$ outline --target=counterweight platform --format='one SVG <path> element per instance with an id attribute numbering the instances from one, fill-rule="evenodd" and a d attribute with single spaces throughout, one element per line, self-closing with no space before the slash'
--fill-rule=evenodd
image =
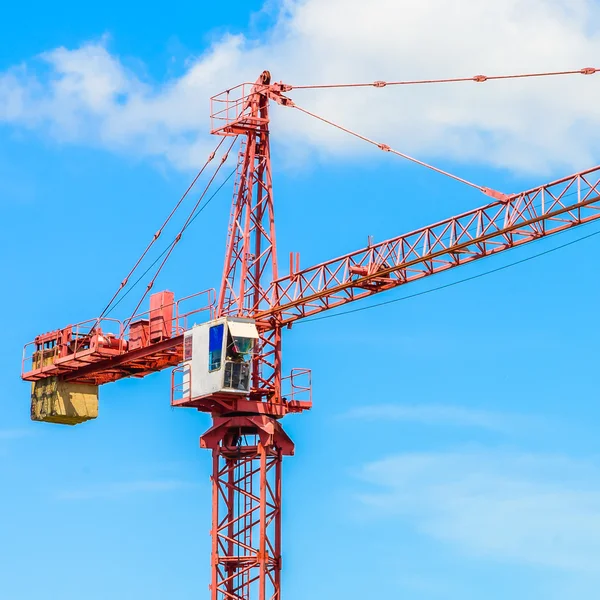
<path id="1" fill-rule="evenodd" d="M 172 292 L 160 292 L 150 296 L 150 310 L 123 321 L 106 317 L 90 320 L 37 336 L 32 343 L 25 345 L 21 378 L 33 382 L 43 380 L 49 377 L 59 377 L 65 381 L 96 385 L 107 383 L 127 377 L 143 377 L 151 373 L 179 365 L 183 357 L 183 333 L 197 320 L 209 319 L 214 316 L 215 291 L 210 289 L 176 301 Z"/>

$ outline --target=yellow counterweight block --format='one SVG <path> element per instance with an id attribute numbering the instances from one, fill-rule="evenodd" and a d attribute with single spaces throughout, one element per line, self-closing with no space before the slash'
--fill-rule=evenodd
<path id="1" fill-rule="evenodd" d="M 98 385 L 64 382 L 53 376 L 45 379 L 37 381 L 32 384 L 31 404 L 31 420 L 74 425 L 96 418 L 98 414 Z"/>

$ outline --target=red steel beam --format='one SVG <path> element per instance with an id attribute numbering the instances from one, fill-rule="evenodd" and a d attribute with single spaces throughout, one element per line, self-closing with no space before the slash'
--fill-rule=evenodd
<path id="1" fill-rule="evenodd" d="M 263 322 L 275 321 L 280 325 L 290 324 L 299 319 L 320 313 L 372 295 L 527 243 L 600 218 L 600 165 L 593 168 L 470 211 L 443 221 L 368 247 L 275 280 L 269 293 L 279 299 L 279 306 L 257 313 L 256 319 Z"/>
<path id="2" fill-rule="evenodd" d="M 84 366 L 73 370 L 60 376 L 62 380 L 76 382 L 101 384 L 115 381 L 122 378 L 134 376 L 140 377 L 170 367 L 176 366 L 181 363 L 183 352 L 183 334 L 162 341 Z"/>
<path id="3" fill-rule="evenodd" d="M 472 262 L 600 218 L 600 166 L 487 205 L 460 215 L 377 244 L 275 280 L 265 295 L 279 300 L 278 304 L 254 314 L 261 331 L 266 332 L 309 316 Z M 140 376 L 178 364 L 181 359 L 182 335 L 79 368 L 61 376 L 72 381 L 104 383 L 135 375 Z"/>

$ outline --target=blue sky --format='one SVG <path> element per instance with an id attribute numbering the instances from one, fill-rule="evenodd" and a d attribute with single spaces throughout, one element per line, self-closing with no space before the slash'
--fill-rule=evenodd
<path id="1" fill-rule="evenodd" d="M 213 146 L 208 131 L 208 96 L 270 68 L 275 79 L 296 83 L 457 76 L 592 66 L 599 49 L 596 2 L 475 2 L 414 4 L 374 0 L 368 10 L 359 1 L 307 0 L 301 3 L 229 2 L 224 9 L 188 3 L 157 13 L 138 3 L 106 3 L 91 10 L 67 1 L 51 8 L 41 3 L 5 6 L 0 26 L 0 267 L 3 344 L 0 349 L 4 403 L 0 426 L 0 598 L 156 600 L 206 597 L 209 567 L 209 455 L 199 449 L 198 437 L 210 425 L 206 415 L 169 408 L 169 373 L 103 387 L 99 419 L 72 429 L 29 422 L 29 387 L 19 380 L 21 347 L 38 333 L 97 315 Z M 284 336 L 285 366 L 313 368 L 314 410 L 285 422 L 298 450 L 285 464 L 284 599 L 371 598 L 374 588 L 388 596 L 423 600 L 592 597 L 600 582 L 600 461 L 597 432 L 598 278 L 599 236 L 534 260 L 451 288 L 371 310 L 295 326 Z M 600 115 L 595 101 L 600 79 L 580 79 L 464 87 L 293 94 L 298 103 L 486 186 L 512 193 L 597 164 Z M 279 107 L 273 114 L 273 164 L 280 258 L 298 250 L 305 266 L 387 238 L 487 202 L 481 194 L 351 141 Z M 226 186 L 189 230 L 157 284 L 181 296 L 219 284 L 232 187 Z M 599 230 L 591 225 L 382 296 L 391 300 L 490 270 Z"/>

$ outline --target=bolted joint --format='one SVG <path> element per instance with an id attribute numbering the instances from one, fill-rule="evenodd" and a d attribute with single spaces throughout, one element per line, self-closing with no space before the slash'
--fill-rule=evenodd
<path id="1" fill-rule="evenodd" d="M 384 81 L 375 81 L 373 84 L 374 87 L 378 88 L 382 88 L 387 86 L 387 83 Z"/>
<path id="2" fill-rule="evenodd" d="M 275 83 L 271 85 L 271 90 L 275 93 L 282 93 L 290 91 L 294 88 L 292 87 L 294 86 L 280 82 L 279 83 Z"/>
<path id="3" fill-rule="evenodd" d="M 496 200 L 506 203 L 511 199 L 511 196 L 493 189 L 484 187 L 479 187 L 480 191 L 484 194 Z"/>
<path id="4" fill-rule="evenodd" d="M 281 98 L 280 105 L 287 107 L 294 107 L 295 105 L 292 99 L 289 98 L 284 96 L 279 97 Z"/>
<path id="5" fill-rule="evenodd" d="M 473 81 L 478 82 L 484 82 L 488 80 L 488 77 L 484 75 L 477 75 L 473 77 Z"/>

